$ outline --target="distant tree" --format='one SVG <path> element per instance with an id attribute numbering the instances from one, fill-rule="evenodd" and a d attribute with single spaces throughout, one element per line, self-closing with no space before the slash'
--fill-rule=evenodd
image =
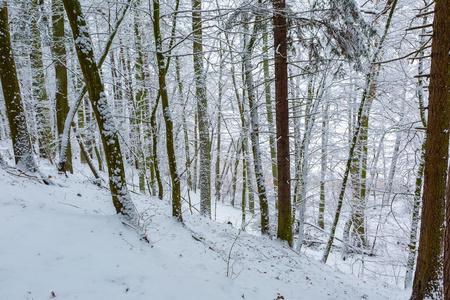
<path id="1" fill-rule="evenodd" d="M 43 60 L 42 33 L 42 23 L 45 18 L 45 16 L 42 10 L 43 1 L 33 0 L 31 2 L 31 10 L 32 12 L 30 22 L 31 20 L 31 47 L 30 56 L 32 75 L 32 92 L 35 108 L 36 106 L 36 123 L 40 157 L 48 159 L 52 161 L 50 148 L 52 133 L 50 122 L 51 113 L 49 101 L 47 94 L 45 82 L 45 72 Z"/>
<path id="2" fill-rule="evenodd" d="M 95 58 L 93 50 L 93 45 L 88 30 L 85 18 L 78 0 L 63 0 L 64 5 L 71 27 L 76 50 L 78 58 L 86 84 L 88 93 L 97 122 L 99 128 L 107 163 L 109 175 L 109 185 L 112 198 L 117 213 L 121 213 L 134 223 L 138 221 L 137 213 L 128 191 L 122 155 L 119 142 L 117 131 L 107 100 L 100 74 Z"/>
<path id="3" fill-rule="evenodd" d="M 8 9 L 6 0 L 0 0 L 0 76 L 5 103 L 13 146 L 16 166 L 23 171 L 36 171 L 37 169 L 33 154 L 24 108 L 21 95 L 20 89 L 11 42 L 8 21 Z"/>

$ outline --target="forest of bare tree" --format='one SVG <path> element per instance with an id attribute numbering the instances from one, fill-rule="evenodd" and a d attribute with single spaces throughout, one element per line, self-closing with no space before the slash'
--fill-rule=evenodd
<path id="1" fill-rule="evenodd" d="M 40 168 L 48 163 L 68 178 L 82 171 L 95 184 L 108 187 L 116 213 L 123 215 L 126 223 L 138 229 L 142 220 L 141 213 L 133 203 L 133 194 L 137 193 L 170 202 L 173 216 L 182 223 L 184 214 L 198 214 L 214 220 L 222 206 L 232 207 L 241 218 L 234 226 L 256 235 L 264 235 L 284 241 L 297 253 L 310 255 L 324 263 L 345 265 L 344 270 L 362 278 L 370 277 L 412 291 L 412 299 L 450 299 L 450 230 L 445 225 L 445 202 L 450 200 L 450 189 L 447 184 L 450 108 L 450 1 L 346 0 L 253 1 L 203 0 L 0 0 L 0 74 L 2 86 L 0 97 L 0 159 L 21 172 L 33 174 L 49 185 L 55 184 Z"/>

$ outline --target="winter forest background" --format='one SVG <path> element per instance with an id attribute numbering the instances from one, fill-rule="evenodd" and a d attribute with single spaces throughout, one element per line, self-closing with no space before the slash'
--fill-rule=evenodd
<path id="1" fill-rule="evenodd" d="M 284 1 L 172 0 L 81 0 L 81 7 L 76 0 L 0 0 L 2 17 L 1 60 L 3 92 L 0 97 L 0 153 L 5 167 L 43 179 L 47 185 L 57 184 L 57 178 L 48 178 L 45 169 L 59 169 L 59 177 L 81 175 L 93 183 L 110 189 L 114 206 L 128 225 L 142 232 L 143 213 L 132 203 L 137 194 L 146 195 L 150 202 L 160 199 L 171 204 L 173 216 L 181 222 L 186 215 L 200 215 L 223 222 L 227 222 L 247 233 L 285 239 L 297 254 L 316 258 L 345 273 L 408 290 L 412 288 L 418 247 L 425 159 L 434 3 L 428 1 L 288 0 L 284 9 Z M 16 106 L 20 97 L 24 120 L 7 114 L 6 81 L 13 77 L 7 63 L 13 57 L 19 85 L 11 94 Z M 442 275 L 443 201 L 435 223 L 442 238 L 435 243 L 440 259 L 434 266 L 440 281 Z M 287 114 L 281 115 L 278 89 L 284 80 L 287 85 Z M 441 281 L 424 292 L 429 298 L 442 292 Z M 276 76 L 276 71 L 286 59 L 287 77 Z M 277 135 L 277 127 L 284 125 L 289 134 Z M 233 219 L 223 219 L 223 211 L 232 211 Z M 31 141 L 31 151 L 23 150 L 27 140 Z M 12 51 L 5 46 L 8 31 Z M 280 161 L 279 150 L 289 156 Z M 273 27 L 276 20 L 287 24 Z M 286 36 L 276 28 L 287 28 Z M 12 144 L 22 142 L 20 149 Z"/>

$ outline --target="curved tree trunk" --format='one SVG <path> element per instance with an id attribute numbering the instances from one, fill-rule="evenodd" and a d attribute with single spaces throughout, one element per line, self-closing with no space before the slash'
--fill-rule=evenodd
<path id="1" fill-rule="evenodd" d="M 58 171 L 62 172 L 64 170 L 66 161 L 67 159 L 69 142 L 70 130 L 75 115 L 87 91 L 87 87 L 85 83 L 81 88 L 74 102 L 71 106 L 67 115 L 64 122 L 64 128 L 62 137 L 61 142 L 59 158 L 58 167 Z M 109 36 L 106 44 L 101 56 L 97 63 L 98 68 L 102 68 L 101 67 L 103 63 L 106 58 L 112 43 L 121 23 L 123 20 L 130 5 L 129 5 L 132 0 L 128 0 L 127 4 L 122 9 L 112 31 Z M 80 109 L 81 114 L 84 109 Z M 83 119 L 82 115 L 79 119 Z"/>
<path id="2" fill-rule="evenodd" d="M 182 222 L 181 198 L 180 181 L 179 175 L 177 169 L 177 163 L 174 144 L 173 129 L 173 123 L 169 106 L 166 81 L 166 74 L 167 68 L 166 63 L 166 59 L 163 54 L 160 26 L 160 7 L 159 0 L 153 0 L 153 8 L 154 22 L 153 26 L 155 41 L 156 53 L 158 69 L 159 93 L 160 93 L 163 113 L 166 129 L 166 143 L 168 158 L 169 169 L 171 178 L 172 188 L 172 215 Z"/>

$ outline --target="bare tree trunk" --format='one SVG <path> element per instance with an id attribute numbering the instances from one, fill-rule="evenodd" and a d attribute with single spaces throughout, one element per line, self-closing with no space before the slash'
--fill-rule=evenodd
<path id="1" fill-rule="evenodd" d="M 181 78 L 180 71 L 181 67 L 180 66 L 179 58 L 177 55 L 176 60 L 176 78 L 178 87 L 179 95 L 180 102 L 183 103 L 182 126 L 183 127 L 185 152 L 186 160 L 185 165 L 187 177 L 187 185 L 189 189 L 193 188 L 192 176 L 191 171 L 191 161 L 190 152 L 189 139 L 187 122 L 186 115 L 187 99 L 185 100 L 182 98 L 184 97 L 183 90 L 183 86 Z"/>
<path id="2" fill-rule="evenodd" d="M 2 86 L 4 100 L 9 123 L 11 137 L 12 139 L 16 166 L 23 171 L 36 171 L 37 169 L 33 154 L 29 133 L 27 126 L 26 118 L 19 85 L 11 44 L 9 27 L 8 22 L 8 11 L 6 1 L 0 1 L 0 58 L 0 78 Z"/>
<path id="3" fill-rule="evenodd" d="M 158 71 L 159 91 L 161 98 L 162 109 L 166 127 L 166 143 L 168 158 L 169 169 L 171 178 L 172 188 L 172 215 L 178 219 L 178 221 L 182 222 L 181 198 L 180 181 L 177 168 L 177 163 L 174 144 L 173 129 L 173 123 L 169 106 L 166 81 L 166 71 L 167 73 L 166 59 L 163 53 L 160 26 L 160 7 L 159 0 L 153 0 L 153 9 L 154 21 L 153 26 L 155 41 L 156 52 L 158 67 Z"/>
<path id="4" fill-rule="evenodd" d="M 121 213 L 130 221 L 137 224 L 139 218 L 128 191 L 121 149 L 113 117 L 109 108 L 98 68 L 94 58 L 93 47 L 87 28 L 88 28 L 78 0 L 63 0 L 65 8 L 71 27 L 79 61 L 81 66 L 94 112 L 96 117 L 101 136 L 107 162 L 109 175 L 109 184 L 113 202 L 117 213 Z"/>
<path id="5" fill-rule="evenodd" d="M 423 178 L 425 158 L 425 149 L 426 141 L 424 141 L 420 153 L 419 163 L 416 175 L 416 179 L 414 196 L 413 203 L 413 209 L 410 234 L 410 239 L 408 247 L 408 255 L 406 268 L 405 281 L 404 280 L 405 289 L 411 288 L 413 279 L 413 274 L 417 251 L 416 248 L 417 240 L 418 242 L 417 230 L 419 226 L 420 219 L 421 197 Z"/>
<path id="6" fill-rule="evenodd" d="M 289 122 L 288 97 L 287 54 L 287 25 L 286 21 L 285 0 L 273 0 L 273 7 L 274 11 L 273 18 L 274 27 L 275 71 L 275 91 L 276 113 L 277 143 L 278 188 L 278 205 L 279 210 L 278 221 L 278 228 L 277 237 L 288 242 L 291 247 L 293 244 L 291 202 L 290 165 L 289 140 Z"/>
<path id="7" fill-rule="evenodd" d="M 33 0 L 31 3 L 32 14 L 31 19 L 32 46 L 30 55 L 32 74 L 32 93 L 35 101 L 36 113 L 36 118 L 39 149 L 39 153 L 40 157 L 48 159 L 52 161 L 52 155 L 50 146 L 52 137 L 52 131 L 50 123 L 51 117 L 50 102 L 47 96 L 45 81 L 45 77 L 43 61 L 43 55 L 41 42 L 42 40 L 40 32 L 42 28 L 39 20 L 43 20 L 41 4 L 37 0 Z"/>
<path id="8" fill-rule="evenodd" d="M 275 131 L 275 126 L 273 118 L 273 106 L 271 92 L 271 87 L 269 69 L 268 47 L 268 35 L 265 31 L 263 34 L 263 63 L 265 87 L 264 91 L 265 93 L 265 99 L 266 105 L 267 117 L 269 136 L 269 142 L 271 162 L 272 176 L 272 180 L 274 188 L 274 195 L 276 199 L 277 199 L 278 181 L 277 158 L 276 150 Z M 278 209 L 278 200 L 276 201 L 276 209 Z M 266 28 L 266 26 L 263 27 Z"/>
<path id="9" fill-rule="evenodd" d="M 211 166 L 210 141 L 206 87 L 206 83 L 205 72 L 203 62 L 202 24 L 202 0 L 192 0 L 192 20 L 193 42 L 193 58 L 195 78 L 197 103 L 198 123 L 199 147 L 200 154 L 199 173 L 200 203 L 200 210 L 201 214 L 210 218 L 211 216 Z"/>
<path id="10" fill-rule="evenodd" d="M 450 30 L 450 0 L 435 2 L 433 28 L 433 39 L 431 53 L 431 67 L 430 74 L 427 129 L 425 159 L 424 181 L 420 235 L 417 263 L 413 284 L 413 289 L 411 299 L 418 300 L 429 298 L 437 299 L 443 297 L 442 282 L 442 274 L 444 279 L 444 294 L 447 300 L 450 296 L 450 262 L 449 225 L 444 229 L 444 222 L 449 215 L 445 216 L 445 206 L 449 137 L 450 107 Z M 444 276 L 442 272 L 442 264 L 444 260 Z M 444 246 L 444 258 L 442 254 L 442 246 Z M 445 235 L 445 246 L 443 240 Z"/>
<path id="11" fill-rule="evenodd" d="M 221 157 L 221 137 L 222 109 L 223 87 L 223 65 L 224 63 L 222 50 L 220 50 L 219 55 L 220 66 L 219 67 L 218 92 L 217 115 L 217 143 L 216 150 L 215 173 L 215 199 L 216 203 L 215 207 L 215 211 L 217 211 L 217 202 L 220 202 L 221 197 L 222 177 L 220 173 Z M 222 49 L 222 43 L 220 41 L 220 49 Z"/>
<path id="12" fill-rule="evenodd" d="M 140 21 L 139 17 L 140 1 L 136 1 L 134 5 L 135 6 L 134 21 L 135 45 L 136 50 L 135 67 L 136 92 L 135 99 L 135 104 L 137 120 L 138 124 L 136 133 L 137 135 L 136 143 L 137 165 L 139 180 L 139 189 L 141 192 L 145 192 L 148 166 L 146 164 L 144 146 L 148 144 L 148 139 L 149 135 L 145 134 L 147 130 L 148 125 L 142 122 L 149 116 L 149 111 L 147 90 L 145 82 L 144 60 L 144 56 L 142 48 L 141 33 L 139 26 Z"/>
<path id="13" fill-rule="evenodd" d="M 262 163 L 261 150 L 259 144 L 259 124 L 257 99 L 256 98 L 252 72 L 253 67 L 251 62 L 251 58 L 258 31 L 260 21 L 260 17 L 258 15 L 255 19 L 255 23 L 250 38 L 246 35 L 244 39 L 243 67 L 244 71 L 250 115 L 250 123 L 251 127 L 250 134 L 255 172 L 256 182 L 260 205 L 261 221 L 261 234 L 269 234 L 269 211 L 263 168 Z M 244 20 L 244 24 L 248 22 L 248 20 Z M 249 26 L 244 25 L 244 28 Z"/>
<path id="14" fill-rule="evenodd" d="M 158 128 L 156 120 L 156 112 L 159 104 L 160 94 L 158 93 L 157 99 L 156 99 L 154 107 L 153 107 L 150 119 L 151 124 L 150 129 L 151 127 L 152 147 L 152 159 L 154 172 L 158 187 L 158 197 L 159 199 L 163 199 L 164 191 L 160 173 L 159 164 L 158 153 L 157 149 L 158 143 L 158 137 L 157 130 Z"/>
<path id="15" fill-rule="evenodd" d="M 56 118 L 58 137 L 58 151 L 61 151 L 61 142 L 64 131 L 64 124 L 69 112 L 68 95 L 68 83 L 65 38 L 65 33 L 64 28 L 65 24 L 64 15 L 64 8 L 62 2 L 56 0 L 52 0 L 52 8 L 53 38 L 52 49 L 54 60 L 56 89 L 55 87 L 56 109 Z M 73 174 L 72 155 L 70 141 L 68 139 L 66 155 L 66 163 L 63 171 L 68 171 Z"/>
<path id="16" fill-rule="evenodd" d="M 382 205 L 385 206 L 390 204 L 390 198 L 392 191 L 393 181 L 395 174 L 400 147 L 401 139 L 401 132 L 397 132 L 396 139 L 393 151 L 393 153 L 390 166 L 388 178 L 386 184 L 386 188 L 383 194 Z"/>
<path id="17" fill-rule="evenodd" d="M 322 118 L 322 130 L 321 143 L 322 141 L 321 150 L 321 162 L 320 185 L 320 200 L 319 204 L 318 225 L 320 228 L 325 229 L 324 215 L 325 211 L 326 195 L 326 188 L 325 190 L 327 168 L 328 134 L 328 114 L 329 104 L 325 103 L 323 106 Z"/>
<path id="18" fill-rule="evenodd" d="M 425 158 L 425 154 L 426 140 L 424 139 L 420 150 L 419 163 L 416 175 L 415 190 L 414 194 L 412 220 L 411 224 L 409 248 L 406 269 L 405 279 L 404 284 L 406 290 L 412 287 L 414 267 L 415 266 L 417 250 L 416 247 L 418 240 L 417 231 L 419 227 L 421 202 L 423 181 Z M 418 69 L 417 96 L 419 104 L 420 114 L 422 125 L 425 129 L 427 126 L 424 104 L 424 84 L 422 75 L 424 70 L 423 65 L 423 59 L 419 59 L 418 64 Z M 421 30 L 422 34 L 420 40 L 420 47 L 422 48 L 425 44 L 426 27 Z M 428 17 L 424 15 L 423 21 L 423 25 L 428 24 Z M 425 52 L 422 50 L 418 56 L 423 57 Z"/>

